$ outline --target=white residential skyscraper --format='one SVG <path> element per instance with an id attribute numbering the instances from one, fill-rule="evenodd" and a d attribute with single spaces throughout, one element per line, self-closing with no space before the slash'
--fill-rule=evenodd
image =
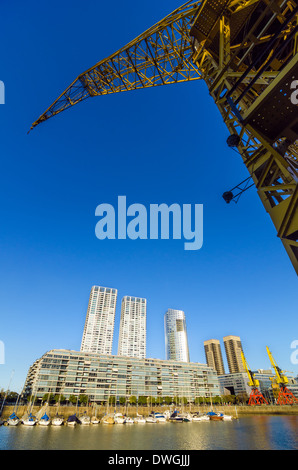
<path id="1" fill-rule="evenodd" d="M 184 312 L 179 310 L 170 309 L 169 308 L 164 317 L 165 333 L 166 360 L 174 360 L 182 362 L 190 362 L 187 334 L 185 316 Z"/>
<path id="2" fill-rule="evenodd" d="M 117 290 L 98 286 L 93 286 L 91 290 L 81 346 L 81 352 L 87 352 L 111 355 L 112 353 L 112 347 L 115 315 L 117 296 Z"/>
<path id="3" fill-rule="evenodd" d="M 118 348 L 118 356 L 124 356 L 142 358 L 146 358 L 146 299 L 128 296 L 125 296 L 122 300 L 120 326 Z"/>

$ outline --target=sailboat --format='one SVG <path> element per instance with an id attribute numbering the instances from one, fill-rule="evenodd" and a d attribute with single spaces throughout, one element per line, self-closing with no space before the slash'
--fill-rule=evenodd
<path id="1" fill-rule="evenodd" d="M 59 411 L 61 396 L 61 392 L 59 396 L 57 412 L 54 418 L 52 418 L 52 423 L 50 423 L 54 426 L 59 426 L 63 425 L 64 421 L 64 418 L 61 416 L 59 416 Z"/>
<path id="2" fill-rule="evenodd" d="M 12 378 L 14 374 L 14 370 L 13 370 L 11 375 L 7 390 L 5 394 L 4 399 L 3 399 L 0 411 L 0 417 L 2 416 L 2 412 L 4 407 L 7 396 L 8 396 L 10 384 L 12 380 Z M 0 425 L 7 424 L 4 420 L 0 419 Z"/>
<path id="3" fill-rule="evenodd" d="M 125 417 L 125 424 L 134 424 L 134 419 L 131 417 Z"/>
<path id="4" fill-rule="evenodd" d="M 142 424 L 146 423 L 146 419 L 141 415 L 140 416 L 137 412 L 137 415 L 134 420 L 134 422 L 138 424 L 138 423 Z"/>
<path id="5" fill-rule="evenodd" d="M 172 414 L 169 419 L 169 421 L 174 422 L 183 422 L 183 417 L 182 417 L 178 415 L 178 411 L 176 409 Z"/>
<path id="6" fill-rule="evenodd" d="M 23 416 L 21 420 L 22 424 L 26 426 L 31 426 L 35 425 L 37 421 L 36 417 L 32 414 L 32 412 L 36 397 L 36 394 L 35 394 L 32 401 L 29 404 L 27 410 Z"/>
<path id="7" fill-rule="evenodd" d="M 101 419 L 97 418 L 97 405 L 94 401 L 93 414 L 91 418 L 91 424 L 99 424 Z"/>
<path id="8" fill-rule="evenodd" d="M 77 397 L 76 408 L 76 412 L 72 415 L 67 418 L 67 424 L 71 426 L 75 426 L 76 424 L 80 424 L 80 420 L 78 419 L 77 414 L 78 401 L 79 397 Z"/>
<path id="9" fill-rule="evenodd" d="M 127 421 L 126 420 L 125 416 L 121 413 L 116 413 L 115 412 L 114 417 L 115 424 L 123 424 Z"/>
<path id="10" fill-rule="evenodd" d="M 22 391 L 23 391 L 22 389 L 18 395 L 17 400 L 14 407 L 13 412 L 9 417 L 6 422 L 7 425 L 16 426 L 21 422 L 20 418 L 18 417 L 16 413 L 18 409 L 18 406 L 20 398 L 22 395 Z"/>
<path id="11" fill-rule="evenodd" d="M 47 398 L 47 401 L 44 406 L 42 406 L 40 410 L 36 413 L 37 424 L 41 425 L 42 426 L 48 426 L 51 422 L 49 415 L 47 413 L 48 410 L 51 397 L 51 395 L 49 391 Z"/>
<path id="12" fill-rule="evenodd" d="M 80 421 L 76 415 L 76 412 L 75 414 L 68 417 L 67 420 L 67 425 L 74 426 L 77 424 L 80 424 Z"/>
<path id="13" fill-rule="evenodd" d="M 50 417 L 46 414 L 48 413 L 44 413 L 44 415 L 38 420 L 38 424 L 42 426 L 48 426 L 51 422 Z"/>
<path id="14" fill-rule="evenodd" d="M 91 423 L 91 418 L 88 416 L 86 410 L 83 415 L 79 416 L 80 423 L 83 425 L 90 425 Z"/>
<path id="15" fill-rule="evenodd" d="M 145 420 L 144 416 L 140 415 L 138 412 L 139 396 L 138 392 L 137 394 L 137 400 L 136 407 L 137 405 L 136 412 L 136 417 L 134 418 L 134 422 L 137 424 L 142 424 L 146 423 L 146 418 Z"/>
<path id="16" fill-rule="evenodd" d="M 154 416 L 157 420 L 158 423 L 166 422 L 167 421 L 166 417 L 161 413 L 157 412 L 154 415 Z"/>
<path id="17" fill-rule="evenodd" d="M 37 420 L 35 416 L 34 417 L 30 411 L 29 415 L 26 416 L 22 418 L 22 424 L 26 426 L 34 426 L 37 422 Z"/>
<path id="18" fill-rule="evenodd" d="M 52 423 L 50 423 L 54 426 L 59 426 L 63 425 L 64 421 L 63 417 L 58 415 L 58 413 L 56 416 L 52 418 Z"/>
<path id="19" fill-rule="evenodd" d="M 14 411 L 9 417 L 6 422 L 7 425 L 16 426 L 20 423 L 20 419 L 18 417 L 15 413 Z"/>
<path id="20" fill-rule="evenodd" d="M 105 424 L 115 424 L 114 416 L 111 414 L 107 415 L 105 415 L 102 419 L 102 423 Z"/>
<path id="21" fill-rule="evenodd" d="M 102 423 L 105 424 L 112 425 L 110 424 L 115 424 L 114 415 L 114 413 L 110 413 L 109 411 L 110 397 L 110 391 L 108 397 L 107 401 L 106 410 L 105 416 L 102 419 Z"/>

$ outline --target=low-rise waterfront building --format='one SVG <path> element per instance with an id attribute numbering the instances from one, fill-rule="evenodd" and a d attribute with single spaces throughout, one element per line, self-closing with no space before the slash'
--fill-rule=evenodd
<path id="1" fill-rule="evenodd" d="M 249 396 L 251 392 L 251 388 L 248 384 L 248 377 L 246 373 L 240 373 L 225 374 L 218 377 L 219 379 L 221 395 L 231 395 L 240 396 L 245 394 Z M 267 400 L 273 401 L 272 384 L 270 379 L 274 377 L 272 371 L 259 369 L 259 370 L 253 372 L 254 376 L 259 382 L 259 390 Z"/>
<path id="2" fill-rule="evenodd" d="M 158 398 L 167 397 L 185 397 L 191 402 L 200 397 L 214 397 L 220 395 L 219 381 L 216 371 L 205 364 L 195 363 L 187 363 L 155 359 L 144 359 L 121 356 L 104 355 L 65 350 L 51 350 L 45 354 L 30 367 L 25 384 L 25 394 L 42 398 L 47 392 L 56 395 L 63 395 L 67 400 L 71 395 L 78 396 L 82 394 L 87 395 L 90 401 L 101 402 L 107 402 L 111 396 L 117 397 L 142 396 Z"/>

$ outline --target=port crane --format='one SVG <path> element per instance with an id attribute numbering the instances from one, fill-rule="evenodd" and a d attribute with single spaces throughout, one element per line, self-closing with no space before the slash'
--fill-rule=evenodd
<path id="1" fill-rule="evenodd" d="M 227 145 L 241 156 L 263 205 L 269 216 L 297 274 L 298 270 L 298 139 L 298 11 L 297 0 L 190 0 L 119 50 L 78 76 L 32 125 L 31 129 L 52 117 L 90 97 L 191 81 L 204 80 L 229 133 Z"/>
<path id="2" fill-rule="evenodd" d="M 277 404 L 281 405 L 294 404 L 298 404 L 298 401 L 291 391 L 286 386 L 289 381 L 287 377 L 284 372 L 278 366 L 272 355 L 272 354 L 268 347 L 266 347 L 267 352 L 272 366 L 275 372 L 275 378 L 271 379 L 272 383 L 272 387 L 274 390 L 274 385 L 277 385 L 279 388 L 279 392 L 277 400 Z"/>
<path id="3" fill-rule="evenodd" d="M 251 393 L 249 399 L 248 405 L 253 406 L 257 405 L 268 404 L 268 403 L 262 394 L 258 389 L 260 385 L 258 380 L 255 378 L 255 374 L 253 374 L 249 367 L 243 352 L 241 349 L 241 356 L 243 365 L 249 379 L 248 384 L 251 388 Z"/>

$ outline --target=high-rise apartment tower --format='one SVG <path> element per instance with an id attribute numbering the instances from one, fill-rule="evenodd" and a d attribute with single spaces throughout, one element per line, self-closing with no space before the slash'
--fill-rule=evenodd
<path id="1" fill-rule="evenodd" d="M 231 335 L 223 338 L 229 370 L 230 373 L 234 373 L 245 372 L 241 356 L 242 346 L 241 342 L 240 337 Z"/>
<path id="2" fill-rule="evenodd" d="M 146 299 L 136 297 L 126 296 L 122 299 L 118 349 L 118 355 L 131 357 L 142 358 L 146 358 L 146 308 L 147 304 Z"/>
<path id="3" fill-rule="evenodd" d="M 221 350 L 220 341 L 215 339 L 211 339 L 204 342 L 205 355 L 206 357 L 207 365 L 212 368 L 215 369 L 218 375 L 224 375 L 225 373 L 222 355 Z"/>
<path id="4" fill-rule="evenodd" d="M 174 360 L 182 362 L 190 362 L 188 342 L 186 326 L 185 315 L 183 311 L 171 309 L 168 309 L 164 317 L 165 335 L 166 360 Z"/>
<path id="5" fill-rule="evenodd" d="M 117 290 L 115 289 L 97 286 L 93 286 L 91 290 L 81 346 L 81 352 L 87 352 L 111 355 L 112 353 L 112 347 L 114 328 L 115 315 L 117 296 Z"/>

